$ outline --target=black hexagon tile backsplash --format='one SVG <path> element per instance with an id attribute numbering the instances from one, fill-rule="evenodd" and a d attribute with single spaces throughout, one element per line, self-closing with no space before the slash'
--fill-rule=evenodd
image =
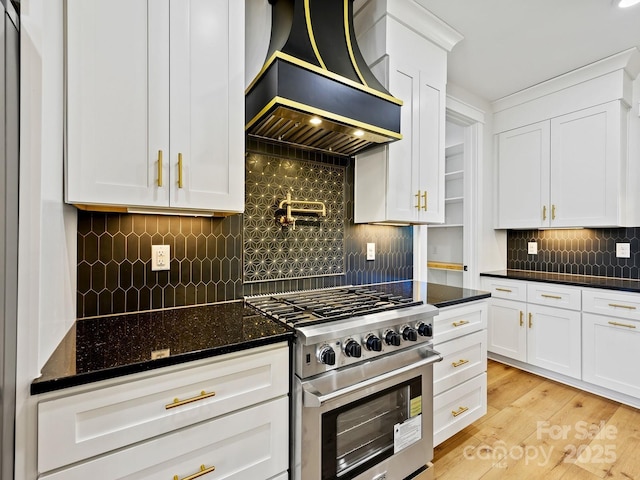
<path id="1" fill-rule="evenodd" d="M 640 228 L 544 230 L 518 230 L 508 231 L 507 240 L 507 268 L 512 269 L 537 271 L 630 279 L 640 279 Z M 630 243 L 631 258 L 616 258 L 616 243 Z M 528 242 L 537 242 L 538 255 L 528 254 Z"/>
<path id="2" fill-rule="evenodd" d="M 411 279 L 413 275 L 413 239 L 411 227 L 353 225 L 353 159 L 299 149 L 282 144 L 249 140 L 247 146 L 247 197 L 245 214 L 221 218 L 185 217 L 158 215 L 118 214 L 78 211 L 77 252 L 77 318 L 201 304 L 240 299 L 246 295 Z M 296 230 L 276 227 L 274 205 L 289 190 L 293 198 L 325 202 L 327 209 L 327 217 L 298 215 Z M 170 244 L 170 271 L 151 271 L 151 244 Z M 376 242 L 376 261 L 366 261 L 366 242 Z"/>

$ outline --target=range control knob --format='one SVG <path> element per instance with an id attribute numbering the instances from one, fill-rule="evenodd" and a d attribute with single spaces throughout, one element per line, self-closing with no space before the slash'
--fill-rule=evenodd
<path id="1" fill-rule="evenodd" d="M 318 359 L 321 364 L 330 365 L 330 366 L 335 365 L 336 361 L 336 357 L 335 352 L 331 346 L 327 345 L 323 345 L 318 352 Z"/>
<path id="2" fill-rule="evenodd" d="M 411 341 L 417 341 L 418 335 L 417 331 L 413 328 L 409 326 L 406 326 L 402 328 L 402 336 L 404 340 Z"/>
<path id="3" fill-rule="evenodd" d="M 379 352 L 382 350 L 382 342 L 378 336 L 371 334 L 366 337 L 365 346 L 368 350 L 372 351 Z"/>
<path id="4" fill-rule="evenodd" d="M 344 346 L 345 356 L 350 357 L 359 358 L 362 354 L 362 350 L 360 345 L 356 340 L 350 339 L 346 341 Z"/>
<path id="5" fill-rule="evenodd" d="M 390 330 L 386 332 L 385 333 L 384 338 L 386 343 L 389 345 L 398 346 L 400 346 L 401 342 L 401 338 L 399 334 L 391 330 Z"/>
<path id="6" fill-rule="evenodd" d="M 417 325 L 418 332 L 420 336 L 431 337 L 433 336 L 433 331 L 432 326 L 433 325 L 421 322 Z"/>

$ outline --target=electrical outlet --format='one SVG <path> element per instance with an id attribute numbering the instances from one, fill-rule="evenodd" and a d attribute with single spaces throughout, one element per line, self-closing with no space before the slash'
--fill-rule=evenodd
<path id="1" fill-rule="evenodd" d="M 538 250 L 537 243 L 538 242 L 528 242 L 528 254 L 537 255 Z"/>
<path id="2" fill-rule="evenodd" d="M 619 258 L 630 258 L 630 243 L 616 243 L 616 257 Z"/>
<path id="3" fill-rule="evenodd" d="M 151 259 L 152 261 L 151 270 L 154 271 L 170 270 L 170 245 L 152 245 L 152 252 Z"/>
<path id="4" fill-rule="evenodd" d="M 366 260 L 375 260 L 375 243 L 367 243 L 366 248 Z"/>

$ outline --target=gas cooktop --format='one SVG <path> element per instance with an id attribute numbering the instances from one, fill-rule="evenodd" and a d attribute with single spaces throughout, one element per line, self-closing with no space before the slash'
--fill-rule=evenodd
<path id="1" fill-rule="evenodd" d="M 264 296 L 248 297 L 246 300 L 247 304 L 273 319 L 281 321 L 293 327 L 301 327 L 307 325 L 351 318 L 389 310 L 404 308 L 423 304 L 423 301 L 416 301 L 411 297 L 393 294 L 364 287 L 342 287 L 338 288 L 305 291 Z"/>

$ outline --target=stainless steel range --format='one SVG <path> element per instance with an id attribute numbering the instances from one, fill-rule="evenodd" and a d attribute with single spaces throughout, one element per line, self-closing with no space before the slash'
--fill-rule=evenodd
<path id="1" fill-rule="evenodd" d="M 432 319 L 437 313 L 437 307 L 414 300 L 413 296 L 391 293 L 381 286 L 364 287 L 344 287 L 247 298 L 247 303 L 271 318 L 284 322 L 295 328 L 292 434 L 295 446 L 292 457 L 291 478 L 295 480 L 329 480 L 333 479 L 400 480 L 426 469 L 433 456 L 432 407 L 432 364 L 442 358 L 432 350 Z"/>

